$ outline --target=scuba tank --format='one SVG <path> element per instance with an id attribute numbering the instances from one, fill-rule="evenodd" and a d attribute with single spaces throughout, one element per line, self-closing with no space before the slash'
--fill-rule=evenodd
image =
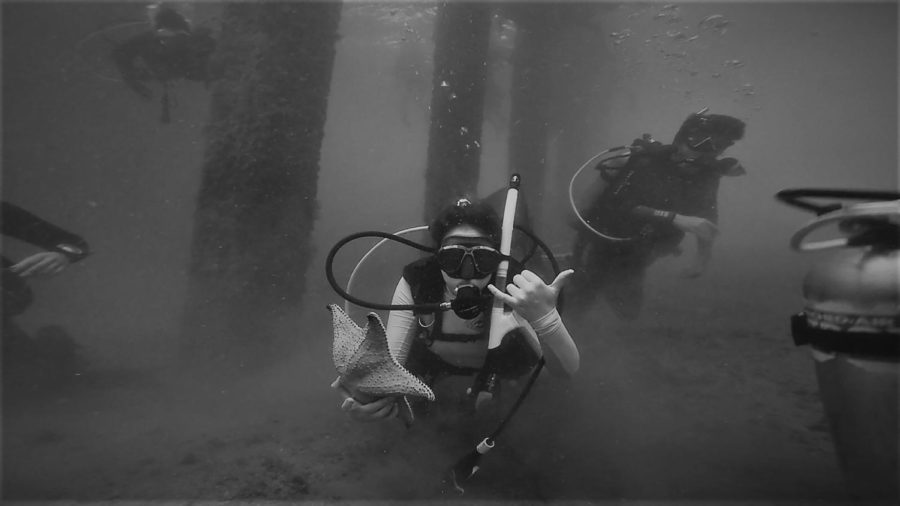
<path id="1" fill-rule="evenodd" d="M 808 272 L 803 282 L 804 310 L 790 319 L 795 345 L 810 345 L 821 396 L 848 491 L 854 498 L 870 500 L 895 500 L 900 499 L 898 469 L 900 420 L 898 416 L 900 367 L 900 199 L 899 193 L 832 190 L 785 190 L 777 194 L 778 198 L 791 205 L 816 212 L 820 216 L 797 231 L 791 239 L 791 248 L 803 252 L 819 252 L 820 256 Z M 809 202 L 806 198 L 832 198 L 876 201 L 844 206 L 839 204 L 819 205 Z M 838 238 L 810 240 L 814 233 L 821 234 L 830 227 L 837 229 Z"/>

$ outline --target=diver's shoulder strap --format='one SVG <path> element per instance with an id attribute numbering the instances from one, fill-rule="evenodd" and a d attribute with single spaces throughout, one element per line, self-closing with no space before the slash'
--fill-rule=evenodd
<path id="1" fill-rule="evenodd" d="M 650 139 L 648 135 L 641 139 L 635 139 L 630 148 L 630 154 L 627 165 L 632 168 L 649 164 L 668 161 L 669 159 L 678 149 L 672 144 L 666 144 Z"/>
<path id="2" fill-rule="evenodd" d="M 423 304 L 439 303 L 443 301 L 443 284 L 439 266 L 433 257 L 429 256 L 415 261 L 405 266 L 402 275 L 409 285 L 414 303 L 418 305 Z M 414 310 L 417 315 L 432 313 L 432 310 L 424 311 Z"/>

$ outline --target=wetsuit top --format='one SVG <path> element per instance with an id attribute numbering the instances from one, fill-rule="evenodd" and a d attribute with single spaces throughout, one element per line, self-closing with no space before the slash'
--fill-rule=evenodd
<path id="1" fill-rule="evenodd" d="M 589 223 L 602 232 L 617 237 L 636 237 L 635 246 L 653 249 L 662 254 L 673 252 L 684 237 L 684 233 L 671 224 L 675 214 L 705 218 L 715 223 L 718 219 L 717 194 L 722 171 L 714 166 L 702 165 L 697 162 L 677 162 L 671 158 L 676 148 L 656 143 L 652 148 L 633 153 L 623 168 L 616 170 L 609 180 L 599 199 L 592 203 L 586 214 Z"/>
<path id="2" fill-rule="evenodd" d="M 80 261 L 89 254 L 89 248 L 87 242 L 79 236 L 63 229 L 13 204 L 6 202 L 2 202 L 2 213 L 0 217 L 2 224 L 2 235 L 20 240 L 41 248 L 47 251 L 54 251 L 64 254 L 72 262 Z M 3 255 L 3 269 L 15 263 Z"/>
<path id="3" fill-rule="evenodd" d="M 490 310 L 490 305 L 479 316 L 471 320 L 464 320 L 451 311 L 440 312 L 432 314 L 415 314 L 412 310 L 390 311 L 386 330 L 390 350 L 400 363 L 405 364 L 413 346 L 427 346 L 427 350 L 459 373 L 467 373 L 479 371 L 484 363 L 487 351 Z M 432 256 L 407 265 L 394 293 L 392 304 L 417 304 L 451 300 L 453 296 L 446 287 L 439 268 Z M 532 343 L 532 347 L 541 347 L 545 345 L 556 354 L 567 356 L 576 355 L 575 364 L 567 363 L 561 367 L 572 372 L 577 368 L 577 350 L 557 311 L 553 311 L 529 325 L 519 314 L 513 313 L 518 324 L 533 330 L 540 343 Z M 542 350 L 534 349 L 535 355 L 539 355 Z"/>

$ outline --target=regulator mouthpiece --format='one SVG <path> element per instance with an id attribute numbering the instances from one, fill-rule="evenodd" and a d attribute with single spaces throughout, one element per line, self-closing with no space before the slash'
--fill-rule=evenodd
<path id="1" fill-rule="evenodd" d="M 465 320 L 470 320 L 475 318 L 483 312 L 485 298 L 482 294 L 480 289 L 473 285 L 462 285 L 456 289 L 456 297 L 451 304 L 451 308 L 457 316 Z"/>

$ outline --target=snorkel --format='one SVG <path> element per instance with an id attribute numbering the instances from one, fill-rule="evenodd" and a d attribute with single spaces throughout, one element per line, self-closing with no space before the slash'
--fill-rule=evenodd
<path id="1" fill-rule="evenodd" d="M 508 257 L 511 251 L 512 237 L 518 199 L 518 192 L 521 179 L 518 174 L 514 174 L 510 179 L 504 211 L 501 232 L 500 254 L 506 257 L 500 263 L 495 274 L 495 286 L 505 287 L 509 268 L 509 262 Z M 499 322 L 506 312 L 504 303 L 499 299 L 495 297 L 492 304 L 491 315 L 491 325 L 488 348 L 489 352 L 498 347 L 503 336 L 501 329 L 497 329 L 495 323 Z"/>
<path id="2" fill-rule="evenodd" d="M 520 327 L 501 299 L 495 297 L 492 303 L 488 350 L 482 372 L 476 378 L 476 385 L 481 385 L 479 390 L 474 385 L 471 394 L 475 395 L 476 411 L 479 406 L 491 400 L 494 394 L 494 387 L 500 382 L 496 370 L 504 365 L 501 350 L 512 340 L 506 338 L 514 330 L 532 330 Z M 458 460 L 449 472 L 453 487 L 462 495 L 465 491 L 461 484 L 474 476 L 480 468 L 479 464 L 481 457 L 495 447 L 496 440 L 526 398 L 545 364 L 545 358 L 541 355 L 514 403 L 492 432 L 476 444 L 475 448 Z M 519 174 L 515 174 L 510 178 L 504 212 L 500 248 L 501 254 L 508 256 L 511 248 L 520 180 Z M 494 284 L 500 289 L 505 289 L 509 267 L 509 259 L 502 261 L 497 271 Z M 560 271 L 554 257 L 549 255 L 555 274 Z M 536 343 L 538 337 L 533 336 Z"/>
<path id="3" fill-rule="evenodd" d="M 511 319 L 503 301 L 494 296 L 491 309 L 488 346 L 488 351 L 482 373 L 478 376 L 470 394 L 475 396 L 475 406 L 476 410 L 486 403 L 492 400 L 499 379 L 497 371 L 497 361 L 501 360 L 499 350 L 505 336 L 518 326 Z M 505 203 L 501 233 L 500 254 L 508 257 L 511 250 L 513 226 L 515 219 L 519 188 L 521 180 L 519 174 L 514 174 L 510 179 Z M 502 290 L 506 287 L 509 268 L 509 262 L 507 258 L 500 262 L 495 275 L 494 285 Z"/>

